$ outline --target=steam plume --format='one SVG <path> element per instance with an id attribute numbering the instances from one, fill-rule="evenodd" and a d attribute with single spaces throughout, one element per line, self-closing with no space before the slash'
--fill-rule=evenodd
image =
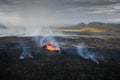
<path id="1" fill-rule="evenodd" d="M 99 56 L 98 56 L 94 53 L 89 52 L 84 43 L 79 43 L 76 47 L 79 57 L 80 56 L 83 58 L 87 59 L 91 59 L 91 60 L 96 62 L 99 63 L 98 60 L 100 59 L 101 60 L 105 59 L 103 57 Z"/>
<path id="2" fill-rule="evenodd" d="M 20 59 L 31 58 L 33 58 L 31 51 L 29 48 L 30 47 L 26 47 L 28 46 L 21 41 L 20 46 L 22 47 L 23 51 L 21 55 L 20 54 Z"/>

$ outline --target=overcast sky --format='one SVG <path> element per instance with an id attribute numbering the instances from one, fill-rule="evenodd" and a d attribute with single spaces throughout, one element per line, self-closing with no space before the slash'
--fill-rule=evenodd
<path id="1" fill-rule="evenodd" d="M 0 0 L 0 23 L 3 24 L 17 25 L 34 26 L 48 26 L 57 25 L 72 24 L 76 24 L 81 22 L 85 22 L 86 23 L 94 21 L 101 22 L 105 22 L 120 23 L 120 0 Z"/>

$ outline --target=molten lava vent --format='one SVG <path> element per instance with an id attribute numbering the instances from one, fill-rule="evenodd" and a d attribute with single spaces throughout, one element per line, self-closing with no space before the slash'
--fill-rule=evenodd
<path id="1" fill-rule="evenodd" d="M 56 51 L 54 52 L 59 51 L 61 50 L 53 45 L 49 44 L 48 44 L 44 46 L 44 49 L 52 51 Z"/>

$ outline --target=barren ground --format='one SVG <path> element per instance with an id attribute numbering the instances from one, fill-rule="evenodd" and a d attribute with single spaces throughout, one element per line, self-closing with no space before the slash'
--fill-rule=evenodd
<path id="1" fill-rule="evenodd" d="M 66 37 L 68 38 L 60 37 L 56 37 L 57 41 L 62 43 L 63 42 L 67 43 L 65 44 L 67 45 L 61 45 L 63 52 L 62 54 L 44 50 L 41 48 L 36 47 L 36 45 L 34 41 L 29 37 L 20 38 L 16 37 L 1 37 L 0 40 L 0 80 L 119 80 L 120 72 L 120 38 L 97 38 L 93 37 L 89 38 L 85 37 Z M 76 52 L 74 47 L 71 45 L 69 44 L 77 44 L 83 42 L 84 42 L 87 46 L 88 50 L 97 54 L 101 54 L 103 55 L 105 59 L 104 61 L 100 61 L 100 64 L 97 64 L 94 62 L 93 61 L 84 59 L 79 56 L 73 54 Z M 19 57 L 22 52 L 22 49 L 18 47 L 19 43 L 20 39 L 21 40 L 28 45 L 29 45 L 29 50 L 30 48 L 34 57 L 35 58 L 31 59 L 19 60 Z"/>

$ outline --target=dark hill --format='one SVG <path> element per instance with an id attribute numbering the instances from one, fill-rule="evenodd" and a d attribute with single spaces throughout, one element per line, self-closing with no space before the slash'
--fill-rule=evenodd
<path id="1" fill-rule="evenodd" d="M 76 29 L 78 33 L 79 31 L 82 32 L 89 32 L 87 31 L 91 32 L 95 32 L 93 31 L 98 32 L 120 32 L 120 24 L 110 23 L 94 22 L 90 22 L 92 23 L 84 24 L 86 23 L 81 23 L 74 25 L 73 25 L 69 27 L 61 27 L 57 29 L 62 29 L 61 32 L 64 28 L 64 31 L 72 31 L 70 30 L 76 31 Z"/>
<path id="2" fill-rule="evenodd" d="M 0 29 L 7 29 L 7 27 L 1 24 L 0 25 Z"/>

